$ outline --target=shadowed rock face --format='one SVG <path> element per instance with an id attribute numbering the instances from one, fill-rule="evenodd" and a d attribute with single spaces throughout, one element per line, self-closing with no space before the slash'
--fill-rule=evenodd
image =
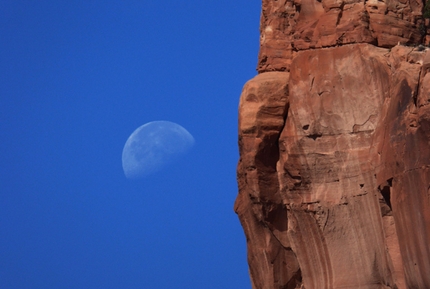
<path id="1" fill-rule="evenodd" d="M 293 2 L 263 0 L 262 29 L 262 48 L 260 52 L 260 74 L 245 84 L 239 103 L 239 140 L 240 158 L 237 171 L 239 191 L 235 206 L 247 239 L 249 267 L 253 288 L 303 288 L 310 289 L 353 288 L 430 288 L 430 72 L 430 50 L 398 45 L 399 37 L 406 42 L 422 41 L 417 26 L 421 20 L 422 2 L 359 2 L 311 1 Z M 343 14 L 327 34 L 321 32 L 325 22 L 334 12 Z M 379 24 L 399 18 L 400 12 L 392 7 L 403 7 L 402 20 L 386 27 Z M 278 11 L 295 8 L 300 15 L 288 17 Z M 276 37 L 268 38 L 268 27 L 276 27 Z M 338 39 L 339 31 L 345 34 L 340 46 L 330 39 Z M 307 39 L 300 36 L 310 26 L 312 31 Z M 266 55 L 265 68 L 261 65 L 262 55 Z M 347 17 L 350 9 L 357 11 Z M 278 23 L 289 20 L 288 25 Z M 342 27 L 342 21 L 350 21 Z"/>

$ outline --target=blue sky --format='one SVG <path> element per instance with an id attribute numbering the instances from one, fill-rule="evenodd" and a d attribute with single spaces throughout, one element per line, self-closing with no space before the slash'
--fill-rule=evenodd
<path id="1" fill-rule="evenodd" d="M 246 258 L 246 241 L 233 207 L 237 191 L 235 171 L 238 158 L 237 143 L 237 105 L 243 84 L 254 76 L 258 50 L 260 1 L 193 1 L 170 0 L 164 1 L 38 1 L 4 0 L 0 4 L 0 288 L 250 288 Z M 121 163 L 122 149 L 129 135 L 142 124 L 157 120 L 166 120 L 180 124 L 193 135 L 196 144 L 180 161 L 145 179 L 128 181 L 123 174 Z"/>

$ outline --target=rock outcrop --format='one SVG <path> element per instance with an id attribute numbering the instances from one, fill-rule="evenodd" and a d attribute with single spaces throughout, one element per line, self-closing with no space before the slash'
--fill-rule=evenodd
<path id="1" fill-rule="evenodd" d="M 319 0 L 263 0 L 260 28 L 260 50 L 257 68 L 259 72 L 272 71 L 288 71 L 296 51 L 358 43 L 366 43 L 388 48 L 398 44 L 419 44 L 426 33 L 425 21 L 422 16 L 423 3 L 419 0 Z"/>
<path id="2" fill-rule="evenodd" d="M 239 103 L 239 138 L 240 158 L 237 171 L 239 191 L 235 206 L 247 239 L 249 268 L 253 289 L 285 288 L 327 289 L 336 288 L 430 288 L 430 49 L 417 44 L 426 43 L 426 27 L 422 15 L 423 3 L 410 1 L 353 1 L 317 0 L 288 1 L 264 0 L 261 22 L 261 44 L 258 66 L 259 74 L 245 85 Z"/>

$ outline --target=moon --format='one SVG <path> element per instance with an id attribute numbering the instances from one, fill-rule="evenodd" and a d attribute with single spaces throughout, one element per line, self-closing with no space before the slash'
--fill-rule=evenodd
<path id="1" fill-rule="evenodd" d="M 176 160 L 180 156 L 186 153 L 194 144 L 194 138 L 185 128 L 173 122 L 165 121 L 154 121 L 145 124 L 136 129 L 128 138 L 124 146 L 122 154 L 122 165 L 125 176 L 130 179 L 136 179 L 144 177 L 152 173 L 159 171 L 168 164 Z"/>

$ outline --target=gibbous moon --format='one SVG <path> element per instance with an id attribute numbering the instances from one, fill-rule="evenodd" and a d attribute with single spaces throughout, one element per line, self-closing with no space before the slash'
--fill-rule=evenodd
<path id="1" fill-rule="evenodd" d="M 125 176 L 130 179 L 135 179 L 143 177 L 151 173 L 156 172 L 182 155 L 190 149 L 194 144 L 194 138 L 185 128 L 175 123 L 167 121 L 154 121 L 145 124 L 136 129 L 128 138 L 124 146 L 122 154 L 122 164 Z"/>

